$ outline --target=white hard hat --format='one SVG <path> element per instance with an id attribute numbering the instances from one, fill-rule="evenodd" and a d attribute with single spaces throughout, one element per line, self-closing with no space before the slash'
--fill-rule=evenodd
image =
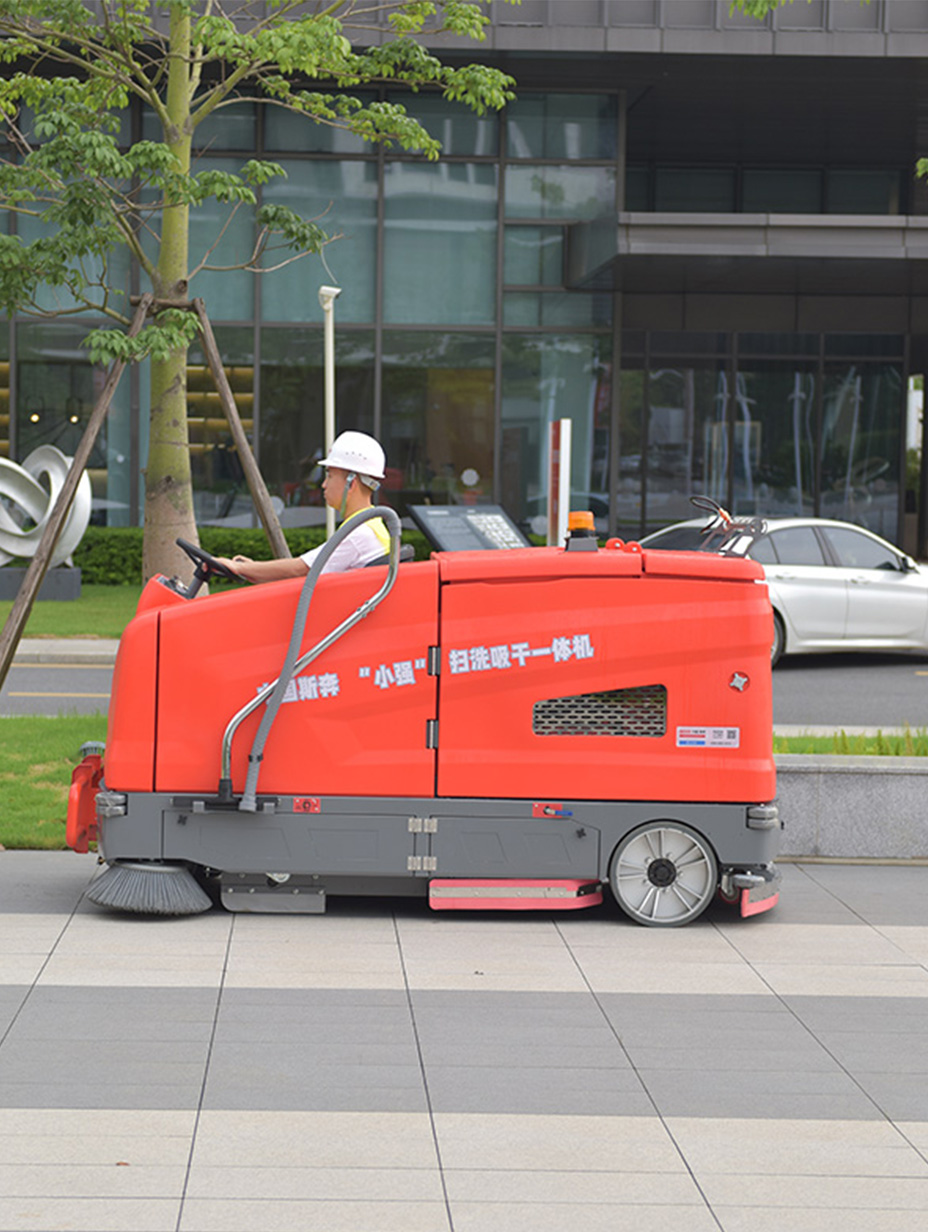
<path id="1" fill-rule="evenodd" d="M 327 456 L 321 460 L 320 465 L 341 468 L 359 475 L 381 480 L 385 477 L 385 454 L 381 446 L 372 436 L 356 431 L 346 431 L 336 437 Z"/>

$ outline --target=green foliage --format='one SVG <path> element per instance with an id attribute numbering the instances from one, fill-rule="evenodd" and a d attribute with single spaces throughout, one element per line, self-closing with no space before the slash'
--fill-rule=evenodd
<path id="1" fill-rule="evenodd" d="M 771 11 L 780 7 L 784 4 L 792 4 L 794 0 L 731 0 L 730 9 L 731 14 L 739 10 L 762 21 Z M 808 4 L 812 0 L 807 0 Z"/>
<path id="2" fill-rule="evenodd" d="M 142 576 L 143 532 L 141 528 L 112 528 L 89 526 L 73 555 L 74 564 L 82 570 L 82 583 L 114 585 L 130 584 L 139 586 Z M 271 553 L 266 536 L 262 529 L 213 527 L 203 526 L 199 532 L 201 547 L 215 556 L 248 555 L 255 559 L 270 559 Z M 293 555 L 306 551 L 324 540 L 324 529 L 304 529 L 287 530 L 284 534 Z"/>
<path id="3" fill-rule="evenodd" d="M 90 331 L 83 341 L 94 363 L 107 364 L 115 360 L 127 362 L 137 361 L 150 357 L 163 360 L 180 351 L 184 352 L 197 336 L 198 319 L 193 313 L 178 309 L 169 309 L 161 312 L 133 338 L 118 329 L 97 329 Z"/>
<path id="4" fill-rule="evenodd" d="M 74 564 L 82 570 L 82 584 L 116 586 L 141 584 L 143 532 L 140 528 L 113 528 L 89 526 L 73 555 Z M 202 526 L 199 531 L 201 546 L 212 555 L 230 557 L 239 553 L 255 559 L 270 559 L 272 555 L 267 538 L 262 529 Z M 324 527 L 308 528 L 289 528 L 283 532 L 293 556 L 300 555 L 325 541 Z M 431 549 L 425 537 L 419 531 L 403 531 L 403 542 L 413 544 L 418 559 L 427 559 Z M 94 632 L 89 626 L 84 632 Z"/>
<path id="5" fill-rule="evenodd" d="M 88 584 L 139 584 L 141 579 L 141 568 L 143 532 L 141 528 L 108 528 L 89 526 L 73 555 L 74 564 L 82 570 L 82 586 Z"/>
<path id="6" fill-rule="evenodd" d="M 729 11 L 730 15 L 739 10 L 762 21 L 770 12 L 787 4 L 792 4 L 795 0 L 731 0 Z M 869 4 L 871 0 L 856 0 L 860 5 Z M 811 3 L 811 0 L 806 0 L 806 3 Z M 851 0 L 841 0 L 846 3 Z M 802 0 L 797 0 L 801 4 Z"/>
<path id="7" fill-rule="evenodd" d="M 0 207 L 28 222 L 17 235 L 0 235 L 0 309 L 43 316 L 62 312 L 102 314 L 115 328 L 93 330 L 86 342 L 93 362 L 151 360 L 152 425 L 146 480 L 147 570 L 167 569 L 173 556 L 161 519 L 194 535 L 192 491 L 183 386 L 186 352 L 197 328 L 194 315 L 162 310 L 186 301 L 200 270 L 231 268 L 267 273 L 320 249 L 331 239 L 317 222 L 277 205 L 257 211 L 258 232 L 253 251 L 232 266 L 210 265 L 210 256 L 237 210 L 254 211 L 258 188 L 283 172 L 279 164 L 252 158 L 235 173 L 212 166 L 190 167 L 196 128 L 239 97 L 285 108 L 312 121 L 346 129 L 366 139 L 437 157 L 441 146 L 401 105 L 358 99 L 353 91 L 389 83 L 432 89 L 481 113 L 512 98 L 512 78 L 488 65 L 445 65 L 419 41 L 444 33 L 482 38 L 486 3 L 459 0 L 340 0 L 309 6 L 299 0 L 246 0 L 230 14 L 196 0 L 168 0 L 161 7 L 134 0 L 0 0 L 0 59 L 9 69 L 0 79 L 0 116 L 7 121 L 9 158 L 0 158 Z M 124 336 L 133 315 L 126 278 L 113 272 L 136 264 L 155 298 L 155 317 L 133 340 Z M 161 138 L 119 147 L 120 117 L 132 99 L 160 124 Z M 190 212 L 215 202 L 226 215 L 204 253 L 188 253 Z M 366 39 L 386 15 L 394 37 L 356 50 L 349 36 L 356 27 Z M 119 247 L 128 251 L 129 262 L 110 260 Z"/>
<path id="8" fill-rule="evenodd" d="M 255 188 L 284 173 L 278 164 L 250 159 L 239 172 L 187 169 L 189 135 L 220 107 L 242 93 L 305 115 L 308 121 L 345 128 L 371 142 L 393 143 L 435 159 L 441 146 L 400 104 L 360 100 L 349 91 L 386 82 L 433 88 L 481 113 L 512 99 L 512 80 L 504 73 L 479 64 L 445 65 L 419 40 L 443 33 L 482 40 L 487 19 L 484 4 L 457 0 L 435 3 L 418 0 L 341 0 L 310 14 L 294 0 L 281 0 L 268 6 L 245 3 L 233 18 L 186 0 L 172 0 L 167 6 L 173 17 L 190 14 L 192 31 L 174 20 L 169 37 L 152 22 L 152 10 L 140 0 L 105 0 L 93 5 L 75 0 L 0 0 L 0 56 L 12 69 L 0 82 L 0 115 L 7 119 L 16 154 L 0 164 L 0 205 L 41 223 L 44 233 L 27 244 L 12 236 L 0 236 L 0 305 L 8 311 L 39 311 L 42 287 L 62 288 L 82 307 L 110 315 L 124 327 L 132 316 L 107 274 L 108 259 L 115 245 L 125 245 L 156 285 L 159 280 L 161 224 L 166 208 L 197 208 L 212 200 L 231 208 L 255 206 Z M 320 249 L 328 238 L 315 222 L 278 207 L 261 210 L 258 222 L 267 234 L 246 268 L 263 269 L 267 238 L 278 235 L 289 260 Z M 125 150 L 118 146 L 119 117 L 133 95 L 162 123 L 162 141 L 141 140 Z M 169 347 L 155 335 L 121 352 L 116 342 L 93 336 L 91 356 L 100 363 L 113 358 L 138 359 Z M 355 24 L 366 30 L 384 13 L 395 36 L 376 46 L 354 49 L 348 35 Z M 306 87 L 315 80 L 335 83 L 337 93 L 325 93 Z M 184 89 L 171 93 L 169 86 L 180 72 Z"/>
<path id="9" fill-rule="evenodd" d="M 257 211 L 256 218 L 258 225 L 267 232 L 280 236 L 286 248 L 300 252 L 319 252 L 329 238 L 320 226 L 310 220 L 305 220 L 287 207 L 279 204 L 265 204 Z"/>

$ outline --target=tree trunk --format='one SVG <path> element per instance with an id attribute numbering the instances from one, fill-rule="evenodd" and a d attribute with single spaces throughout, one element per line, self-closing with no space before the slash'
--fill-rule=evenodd
<path id="1" fill-rule="evenodd" d="M 198 544 L 193 502 L 186 395 L 187 349 L 182 347 L 163 359 L 151 359 L 151 401 L 148 458 L 146 467 L 143 554 L 143 582 L 156 573 L 168 575 L 189 573 L 189 559 L 174 543 L 178 536 Z M 172 6 L 167 97 L 168 123 L 164 137 L 178 161 L 181 172 L 190 173 L 191 132 L 189 94 L 190 56 L 190 19 L 181 8 Z M 163 211 L 159 258 L 152 288 L 157 299 L 187 300 L 189 206 L 177 202 Z"/>

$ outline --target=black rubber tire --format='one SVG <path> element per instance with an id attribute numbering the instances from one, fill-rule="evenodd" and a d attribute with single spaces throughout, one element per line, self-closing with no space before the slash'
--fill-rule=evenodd
<path id="1" fill-rule="evenodd" d="M 774 611 L 773 615 L 774 633 L 771 649 L 771 668 L 775 668 L 785 650 L 786 640 L 784 623 L 778 612 Z"/>

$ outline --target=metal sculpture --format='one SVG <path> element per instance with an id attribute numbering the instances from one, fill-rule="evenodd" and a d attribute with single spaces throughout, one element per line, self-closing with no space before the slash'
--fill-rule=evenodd
<path id="1" fill-rule="evenodd" d="M 13 558 L 32 558 L 38 549 L 42 536 L 73 461 L 53 445 L 42 445 L 31 452 L 20 465 L 0 457 L 0 566 L 8 564 Z M 79 480 L 72 505 L 49 560 L 49 568 L 67 561 L 85 533 L 90 518 L 92 497 L 90 480 L 85 470 Z"/>

